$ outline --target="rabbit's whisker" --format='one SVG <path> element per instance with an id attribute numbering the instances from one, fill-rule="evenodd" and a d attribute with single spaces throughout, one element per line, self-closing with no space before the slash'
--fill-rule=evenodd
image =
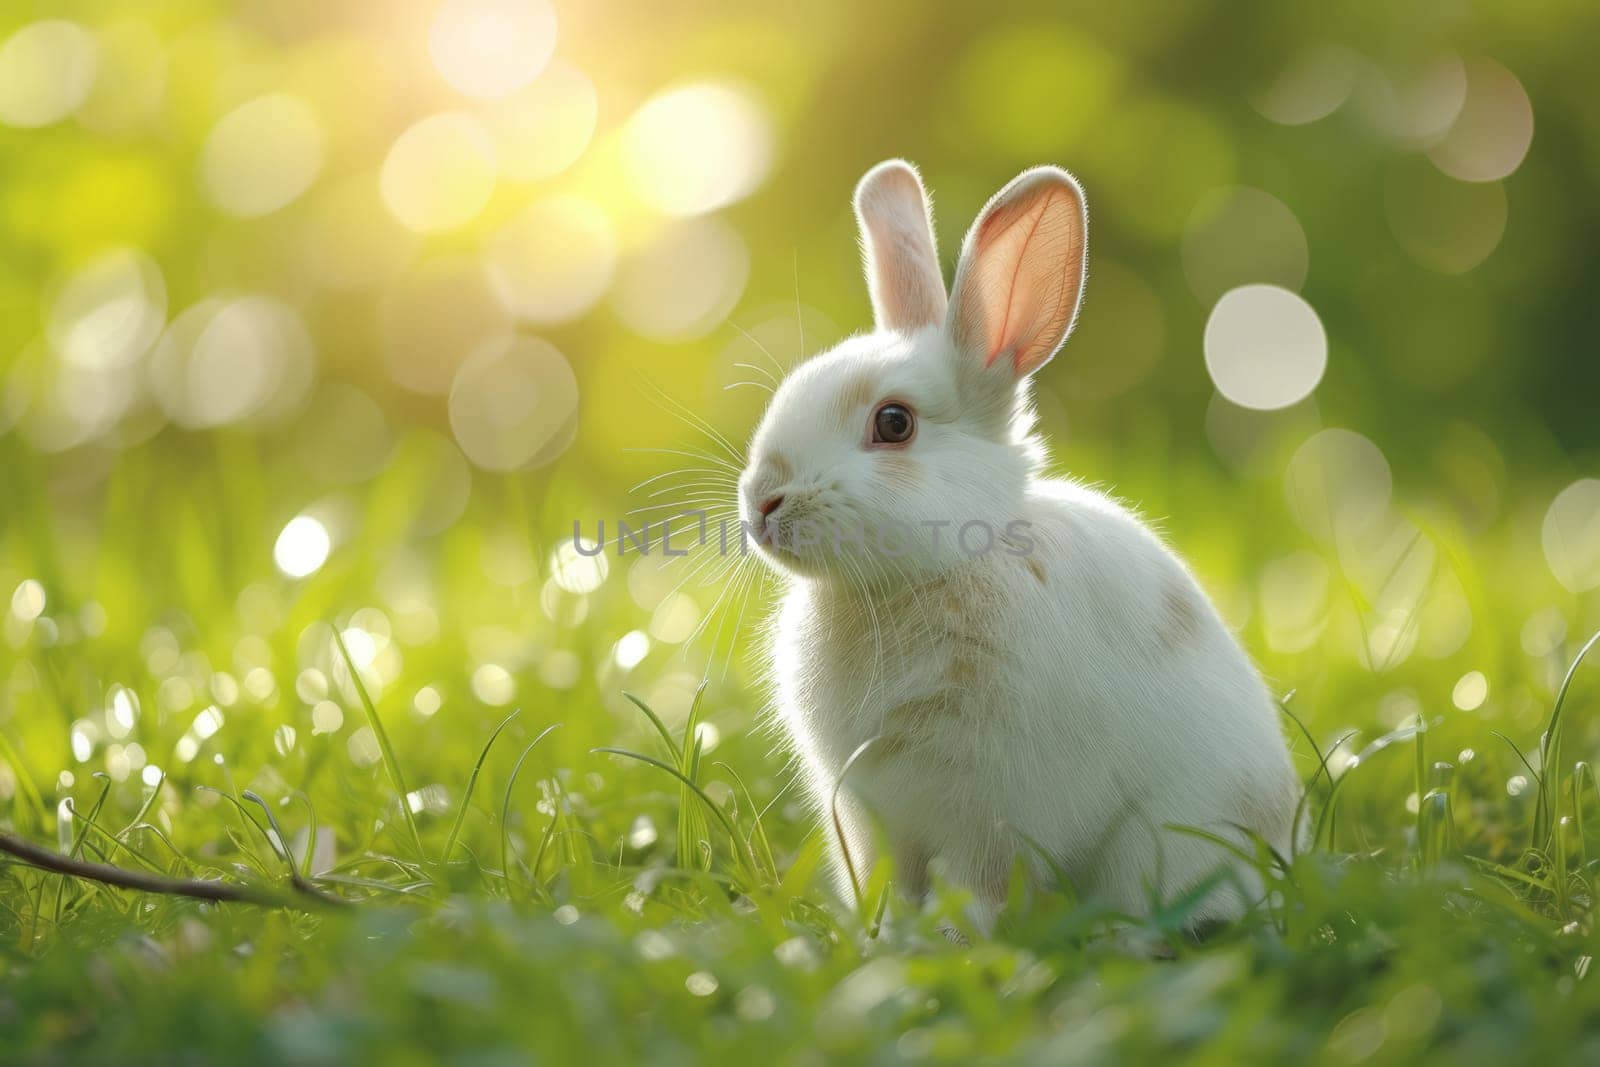
<path id="1" fill-rule="evenodd" d="M 746 369 L 764 376 L 770 381 L 771 385 L 775 387 L 780 384 L 779 379 L 769 370 L 756 364 L 745 362 L 737 362 L 733 364 L 735 368 Z"/>

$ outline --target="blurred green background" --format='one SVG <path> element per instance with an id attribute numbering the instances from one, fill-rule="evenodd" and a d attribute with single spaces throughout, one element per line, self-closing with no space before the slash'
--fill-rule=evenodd
<path id="1" fill-rule="evenodd" d="M 1108 486 L 1154 519 L 1194 566 L 1273 683 L 1342 760 L 1385 731 L 1426 719 L 1473 805 L 1457 827 L 1467 849 L 1514 857 L 1531 804 L 1529 773 L 1491 732 L 1533 749 L 1563 671 L 1600 618 L 1600 304 L 1600 79 L 1591 60 L 1600 8 L 1571 2 L 1272 3 L 612 3 L 12 0 L 0 17 L 0 822 L 73 841 L 73 818 L 111 781 L 107 810 L 133 815 L 156 789 L 150 821 L 206 863 L 238 862 L 210 787 L 312 797 L 327 824 L 317 871 L 397 847 L 379 745 L 330 639 L 338 626 L 407 763 L 425 836 L 441 834 L 483 741 L 513 707 L 520 743 L 555 721 L 533 803 L 504 828 L 532 852 L 550 810 L 573 811 L 572 848 L 644 867 L 671 857 L 663 783 L 588 750 L 651 735 L 621 691 L 639 692 L 677 729 L 709 675 L 703 738 L 781 818 L 778 853 L 792 860 L 813 828 L 761 716 L 751 632 L 771 588 L 679 580 L 660 560 L 587 562 L 565 547 L 574 526 L 698 493 L 689 477 L 629 488 L 718 448 L 671 410 L 675 401 L 738 443 L 760 415 L 762 375 L 869 325 L 848 194 L 864 169 L 890 155 L 915 161 L 931 191 L 946 269 L 987 196 L 1027 165 L 1056 162 L 1083 180 L 1091 212 L 1090 279 L 1077 331 L 1036 384 L 1054 471 Z M 1420 784 L 1401 765 L 1348 792 L 1347 846 L 1411 845 Z M 462 838 L 491 855 L 503 812 L 484 801 Z M 1574 713 L 1572 754 L 1593 750 L 1593 716 Z M 505 752 L 484 773 L 509 792 Z"/>
<path id="2" fill-rule="evenodd" d="M 1590 590 L 1600 583 L 1600 367 L 1591 338 L 1600 150 L 1593 79 L 1581 51 L 1559 47 L 1595 26 L 1575 5 L 1349 5 L 1313 16 L 1272 5 L 850 5 L 582 5 L 461 3 L 22 5 L 8 11 L 0 63 L 0 339 L 6 460 L 5 588 L 35 579 L 7 620 L 9 648 L 133 645 L 171 612 L 211 624 L 234 603 L 241 635 L 297 614 L 351 609 L 352 583 L 374 584 L 392 624 L 415 615 L 407 644 L 487 638 L 465 665 L 509 670 L 508 692 L 543 689 L 522 670 L 559 642 L 549 566 L 575 520 L 614 519 L 642 502 L 625 488 L 681 463 L 638 450 L 702 448 L 652 384 L 738 442 L 765 398 L 741 363 L 791 362 L 869 323 L 847 195 L 862 170 L 890 154 L 918 162 L 932 191 L 946 261 L 984 198 L 1022 167 L 1047 160 L 1070 167 L 1086 183 L 1093 221 L 1090 286 L 1078 332 L 1038 384 L 1057 469 L 1112 487 L 1168 529 L 1286 688 L 1309 688 L 1349 657 L 1403 676 L 1412 657 L 1499 677 L 1549 659 L 1598 615 Z M 667 586 L 638 578 L 634 604 L 597 620 L 597 642 L 645 629 Z M 715 596 L 694 586 L 676 612 L 680 639 Z M 1531 714 L 1531 700 L 1491 685 L 1495 714 Z M 1343 690 L 1319 700 L 1358 724 L 1372 715 Z M 595 676 L 561 658 L 548 674 L 590 687 Z M 28 688 L 24 654 L 9 689 Z"/>

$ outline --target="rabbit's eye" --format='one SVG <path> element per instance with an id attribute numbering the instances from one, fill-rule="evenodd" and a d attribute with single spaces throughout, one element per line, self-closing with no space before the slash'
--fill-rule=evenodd
<path id="1" fill-rule="evenodd" d="M 888 403 L 879 408 L 874 415 L 872 443 L 899 444 L 908 441 L 914 433 L 915 421 L 911 411 L 905 406 L 895 403 Z"/>

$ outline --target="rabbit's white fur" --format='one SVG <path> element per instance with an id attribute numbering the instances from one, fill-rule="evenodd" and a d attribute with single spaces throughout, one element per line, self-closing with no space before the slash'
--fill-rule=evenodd
<path id="1" fill-rule="evenodd" d="M 844 777 L 837 803 L 852 863 L 863 878 L 874 857 L 873 819 L 880 821 L 901 887 L 919 898 L 933 869 L 972 892 L 981 925 L 993 920 L 1019 856 L 1035 881 L 1046 881 L 1053 861 L 1081 895 L 1135 915 L 1193 888 L 1234 860 L 1226 849 L 1171 826 L 1195 826 L 1250 847 L 1241 826 L 1287 852 L 1299 790 L 1271 697 L 1250 661 L 1184 564 L 1128 510 L 1092 488 L 1039 476 L 1043 450 L 1031 434 L 1027 376 L 1052 355 L 1070 329 L 1082 284 L 1086 219 L 1078 184 L 1054 167 L 1028 171 L 993 199 L 968 234 L 947 309 L 924 192 L 914 170 L 893 160 L 871 171 L 856 194 L 878 331 L 853 338 L 797 367 L 779 387 L 755 435 L 739 488 L 743 518 L 761 530 L 761 504 L 778 498 L 761 551 L 788 579 L 771 637 L 780 713 L 800 756 L 821 817 L 831 823 L 831 800 L 851 755 L 866 746 Z M 1234 918 L 1260 886 L 1241 864 L 1235 880 L 1214 890 L 1193 916 L 1197 920 Z M 891 399 L 915 412 L 916 432 L 909 444 L 890 448 L 870 440 L 874 412 Z"/>

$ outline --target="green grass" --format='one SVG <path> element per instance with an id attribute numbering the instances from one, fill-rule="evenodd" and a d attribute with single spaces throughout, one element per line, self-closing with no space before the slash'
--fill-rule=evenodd
<path id="1" fill-rule="evenodd" d="M 825 825 L 802 803 L 793 771 L 760 723 L 761 681 L 747 667 L 654 638 L 642 662 L 624 669 L 613 649 L 625 632 L 661 628 L 660 589 L 613 558 L 605 582 L 553 585 L 548 558 L 585 494 L 576 484 L 484 480 L 464 520 L 433 538 L 401 533 L 423 507 L 406 449 L 375 482 L 339 496 L 351 523 L 324 569 L 300 583 L 272 571 L 271 542 L 300 499 L 282 458 L 238 440 L 215 469 L 154 444 L 112 470 L 92 538 L 41 497 L 10 514 L 0 572 L 5 591 L 36 578 L 48 597 L 39 620 L 8 619 L 0 723 L 0 794 L 11 830 L 80 859 L 178 879 L 227 879 L 286 905 L 216 904 L 114 889 L 0 858 L 0 1047 L 26 1062 L 188 1059 L 420 1062 L 971 1061 L 1128 1062 L 1178 1055 L 1204 1062 L 1582 1062 L 1600 1055 L 1600 995 L 1589 972 L 1600 793 L 1592 767 L 1600 671 L 1575 640 L 1592 602 L 1559 601 L 1570 637 L 1532 655 L 1520 633 L 1552 594 L 1531 577 L 1541 562 L 1502 530 L 1474 544 L 1506 546 L 1493 568 L 1441 533 L 1427 540 L 1470 595 L 1473 635 L 1446 657 L 1409 653 L 1374 669 L 1358 655 L 1399 565 L 1377 568 L 1304 538 L 1248 485 L 1199 468 L 1142 484 L 1173 515 L 1200 515 L 1183 498 L 1210 490 L 1264 516 L 1242 546 L 1226 513 L 1171 525 L 1225 605 L 1251 604 L 1261 578 L 1249 555 L 1320 551 L 1349 586 L 1324 607 L 1319 637 L 1296 652 L 1271 652 L 1260 612 L 1250 611 L 1243 636 L 1288 698 L 1284 723 L 1303 772 L 1315 845 L 1298 857 L 1254 856 L 1275 890 L 1258 915 L 1197 945 L 1179 934 L 1192 901 L 1156 901 L 1152 918 L 1113 938 L 1114 918 L 1069 893 L 1015 893 L 997 935 L 961 946 L 944 929 L 966 929 L 961 895 L 945 886 L 924 915 L 896 901 L 887 868 L 865 879 L 856 901 L 835 898 L 824 868 Z M 1452 707 L 1451 692 L 1468 669 L 1487 671 L 1490 694 L 1473 713 Z M 237 498 L 222 470 L 265 489 L 265 499 Z M 129 745 L 162 770 L 145 783 Z M 23 457 L 11 484 L 46 474 Z"/>

